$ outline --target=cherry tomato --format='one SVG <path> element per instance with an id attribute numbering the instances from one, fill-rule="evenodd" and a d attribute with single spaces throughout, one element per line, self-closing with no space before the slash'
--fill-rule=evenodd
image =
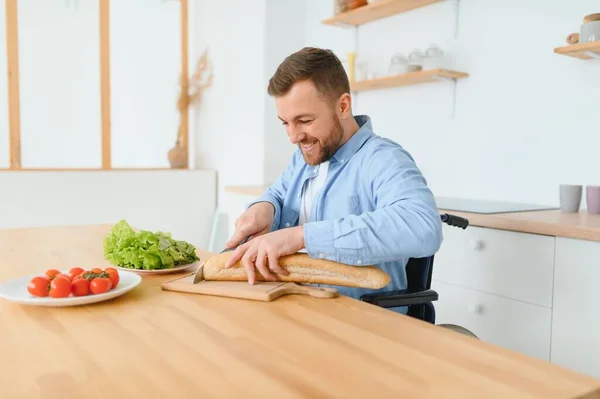
<path id="1" fill-rule="evenodd" d="M 107 273 L 112 283 L 112 288 L 115 288 L 118 284 L 120 280 L 120 277 L 118 273 L 115 269 L 109 270 L 110 269 L 106 269 L 106 273 Z"/>
<path id="2" fill-rule="evenodd" d="M 103 272 L 102 269 L 98 268 L 94 268 L 90 271 L 92 271 L 92 273 L 101 274 Z"/>
<path id="3" fill-rule="evenodd" d="M 73 281 L 75 277 L 76 277 L 85 271 L 81 268 L 79 267 L 75 267 L 71 269 L 70 268 L 69 275 L 71 277 L 71 281 Z"/>
<path id="4" fill-rule="evenodd" d="M 71 282 L 71 278 L 70 275 L 62 273 L 58 273 L 60 274 L 56 274 L 53 278 L 53 280 L 56 279 L 61 278 L 66 279 L 70 282 Z"/>
<path id="5" fill-rule="evenodd" d="M 110 278 L 105 277 L 102 277 L 98 278 L 94 278 L 90 283 L 90 291 L 94 294 L 100 294 L 108 292 L 112 287 L 112 283 L 110 279 Z"/>
<path id="6" fill-rule="evenodd" d="M 54 278 L 50 284 L 50 288 L 49 295 L 54 298 L 63 298 L 68 297 L 71 293 L 71 283 L 68 278 Z"/>
<path id="7" fill-rule="evenodd" d="M 46 271 L 45 274 L 48 278 L 52 279 L 57 275 L 61 273 L 59 270 L 54 269 L 50 269 Z"/>
<path id="8" fill-rule="evenodd" d="M 90 281 L 97 276 L 90 270 L 86 270 L 81 274 L 77 277 L 85 279 L 89 281 Z"/>
<path id="9" fill-rule="evenodd" d="M 45 276 L 38 276 L 33 278 L 29 283 L 27 288 L 29 293 L 34 296 L 40 297 L 44 297 L 48 296 L 50 285 L 50 279 Z"/>
<path id="10" fill-rule="evenodd" d="M 77 278 L 73 281 L 71 290 L 72 290 L 74 296 L 85 296 L 90 294 L 90 283 L 88 280 L 81 278 Z"/>

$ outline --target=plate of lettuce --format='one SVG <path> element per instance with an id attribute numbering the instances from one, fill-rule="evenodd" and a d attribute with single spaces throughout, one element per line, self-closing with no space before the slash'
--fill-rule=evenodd
<path id="1" fill-rule="evenodd" d="M 143 274 L 162 274 L 179 272 L 197 266 L 199 259 L 195 251 L 195 247 L 190 243 L 172 238 L 171 234 L 159 231 L 155 232 L 144 230 L 135 231 L 125 220 L 121 220 L 112 227 L 109 233 L 105 236 L 103 244 L 104 256 L 106 260 L 119 269 L 137 272 Z"/>

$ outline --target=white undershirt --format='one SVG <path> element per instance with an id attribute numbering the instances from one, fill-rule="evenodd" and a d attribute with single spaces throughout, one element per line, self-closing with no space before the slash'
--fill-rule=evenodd
<path id="1" fill-rule="evenodd" d="M 326 179 L 329 165 L 329 161 L 325 161 L 318 166 L 318 175 L 308 180 L 305 188 L 303 191 L 300 206 L 299 225 L 302 225 L 310 220 L 312 201 L 316 196 L 322 187 Z"/>

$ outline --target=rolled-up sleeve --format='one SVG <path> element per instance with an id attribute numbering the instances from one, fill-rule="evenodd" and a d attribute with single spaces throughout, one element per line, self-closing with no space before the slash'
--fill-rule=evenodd
<path id="1" fill-rule="evenodd" d="M 355 265 L 374 264 L 412 257 L 423 257 L 433 255 L 440 247 L 442 240 L 442 228 L 440 216 L 433 195 L 428 187 L 425 179 L 410 155 L 399 146 L 383 144 L 373 150 L 362 170 L 365 186 L 375 206 L 373 211 L 331 220 L 308 223 L 304 225 L 305 247 L 311 257 L 323 257 L 343 263 Z"/>

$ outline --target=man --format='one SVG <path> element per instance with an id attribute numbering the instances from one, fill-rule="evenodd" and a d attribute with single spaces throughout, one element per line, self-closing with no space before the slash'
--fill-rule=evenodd
<path id="1" fill-rule="evenodd" d="M 391 283 L 381 291 L 406 288 L 405 266 L 408 258 L 430 256 L 438 250 L 442 242 L 441 222 L 434 198 L 413 159 L 401 146 L 374 133 L 369 116 L 352 116 L 349 81 L 340 60 L 330 51 L 314 48 L 305 48 L 285 58 L 269 81 L 268 93 L 275 98 L 277 111 L 291 141 L 298 146 L 287 168 L 275 183 L 236 220 L 236 230 L 226 247 L 233 248 L 248 236 L 248 241 L 235 249 L 226 267 L 240 260 L 247 273 L 249 282 L 254 284 L 257 272 L 269 280 L 275 280 L 275 274 L 287 273 L 278 265 L 278 257 L 304 250 L 312 257 L 331 260 L 350 265 L 376 265 L 391 275 Z M 377 291 L 347 287 L 336 287 L 341 294 L 356 298 Z"/>

